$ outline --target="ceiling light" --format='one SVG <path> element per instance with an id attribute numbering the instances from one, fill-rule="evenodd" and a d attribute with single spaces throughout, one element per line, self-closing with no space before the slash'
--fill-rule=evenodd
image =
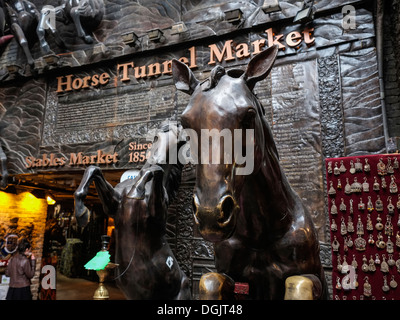
<path id="1" fill-rule="evenodd" d="M 53 205 L 56 203 L 56 199 L 55 201 L 54 196 L 49 193 L 47 193 L 46 196 L 46 200 L 48 205 Z"/>
<path id="2" fill-rule="evenodd" d="M 239 9 L 235 9 L 233 10 L 225 11 L 225 20 L 233 24 L 239 23 L 241 21 L 243 14 L 243 12 Z"/>
<path id="3" fill-rule="evenodd" d="M 162 31 L 159 29 L 155 29 L 148 31 L 147 34 L 150 41 L 157 42 L 162 42 L 166 39 L 165 38 Z"/>
<path id="4" fill-rule="evenodd" d="M 312 0 L 311 3 L 311 5 L 307 5 L 306 2 L 307 1 L 304 1 L 303 8 L 299 11 L 297 13 L 293 21 L 294 23 L 298 22 L 303 23 L 307 23 L 312 21 L 313 19 L 314 14 L 313 9 L 314 0 Z"/>
<path id="5" fill-rule="evenodd" d="M 132 32 L 128 32 L 121 35 L 122 39 L 124 43 L 124 44 L 128 45 L 132 47 L 135 46 L 136 42 L 138 41 L 138 37 L 135 33 L 131 31 Z"/>
<path id="6" fill-rule="evenodd" d="M 262 6 L 262 11 L 263 9 L 264 13 L 269 13 L 279 11 L 281 11 L 280 5 L 278 0 L 265 0 Z"/>
<path id="7" fill-rule="evenodd" d="M 187 31 L 188 29 L 185 24 L 184 22 L 179 22 L 175 24 L 171 27 L 171 35 L 174 35 L 183 33 Z"/>

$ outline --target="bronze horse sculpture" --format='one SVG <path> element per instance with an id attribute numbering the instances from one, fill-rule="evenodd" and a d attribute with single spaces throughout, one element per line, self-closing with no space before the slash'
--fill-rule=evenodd
<path id="1" fill-rule="evenodd" d="M 28 63 L 31 67 L 34 65 L 34 60 L 30 51 L 30 47 L 33 43 L 30 40 L 34 34 L 32 31 L 36 29 L 40 14 L 36 7 L 30 2 L 26 0 L 1 0 L 0 3 L 4 13 L 0 16 L 0 20 L 4 19 L 4 21 L 0 21 L 2 29 L 0 33 L 3 34 L 6 21 L 10 27 L 12 33 L 15 37 L 18 43 L 23 50 Z"/>
<path id="2" fill-rule="evenodd" d="M 91 166 L 87 168 L 80 184 L 74 195 L 75 199 L 75 214 L 80 224 L 87 222 L 87 210 L 83 202 L 88 192 L 89 186 L 93 180 L 106 214 L 114 218 L 116 239 L 115 261 L 118 265 L 117 285 L 128 299 L 190 299 L 189 281 L 179 266 L 165 237 L 166 229 L 167 208 L 173 197 L 180 183 L 182 166 L 178 164 L 174 165 L 165 164 L 160 166 L 147 162 L 135 179 L 128 179 L 113 187 L 105 179 L 99 167 Z M 162 156 L 159 150 L 168 145 L 168 139 L 177 139 L 176 132 L 170 130 L 156 141 L 152 149 L 152 163 L 162 162 L 157 160 L 157 156 Z"/>
<path id="3" fill-rule="evenodd" d="M 221 65 L 214 68 L 209 79 L 200 83 L 190 69 L 184 64 L 177 60 L 172 61 L 173 78 L 178 89 L 191 95 L 189 102 L 181 117 L 182 127 L 194 130 L 200 138 L 203 129 L 216 129 L 220 132 L 225 129 L 232 131 L 249 129 L 254 131 L 254 140 L 249 142 L 254 150 L 252 157 L 253 167 L 251 174 L 241 175 L 236 174 L 240 166 L 234 161 L 225 164 L 222 158 L 218 164 L 204 164 L 200 163 L 196 165 L 196 182 L 193 200 L 193 206 L 195 221 L 201 234 L 205 239 L 213 242 L 215 247 L 215 262 L 218 273 L 226 275 L 236 282 L 249 283 L 249 299 L 283 299 L 293 287 L 285 289 L 285 281 L 294 276 L 303 276 L 302 279 L 308 279 L 314 289 L 313 299 L 327 299 L 327 286 L 319 255 L 319 245 L 313 223 L 297 195 L 291 187 L 279 163 L 278 153 L 271 131 L 264 115 L 265 110 L 252 91 L 257 82 L 266 78 L 272 68 L 278 51 L 276 47 L 270 47 L 252 58 L 245 71 L 239 69 L 225 70 Z M 203 144 L 198 144 L 198 155 L 202 152 Z M 212 145 L 208 144 L 206 148 L 212 155 Z M 248 149 L 243 142 L 242 149 Z M 225 155 L 221 149 L 220 155 Z"/>
<path id="4" fill-rule="evenodd" d="M 66 46 L 55 26 L 50 23 L 50 16 L 53 15 L 60 21 L 64 22 L 65 24 L 72 20 L 78 35 L 85 43 L 90 44 L 94 43 L 94 38 L 90 35 L 88 31 L 97 28 L 102 20 L 105 13 L 105 6 L 103 0 L 65 0 L 61 5 L 56 7 L 44 6 L 41 11 L 37 32 L 42 52 L 46 54 L 53 54 L 45 38 L 47 28 L 55 35 L 57 43 L 62 46 Z"/>

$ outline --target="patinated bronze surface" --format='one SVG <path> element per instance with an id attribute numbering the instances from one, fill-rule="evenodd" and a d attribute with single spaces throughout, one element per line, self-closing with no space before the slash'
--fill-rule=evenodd
<path id="1" fill-rule="evenodd" d="M 116 261 L 118 265 L 117 284 L 128 299 L 191 299 L 188 279 L 180 268 L 165 237 L 167 208 L 173 194 L 179 185 L 182 167 L 178 165 L 165 165 L 163 170 L 160 166 L 147 163 L 136 178 L 123 181 L 114 188 L 105 180 L 99 167 L 91 166 L 86 170 L 80 185 L 75 193 L 75 213 L 80 224 L 87 222 L 87 210 L 83 202 L 87 194 L 89 186 L 93 180 L 106 213 L 114 218 L 116 237 Z M 176 143 L 176 134 L 171 131 L 169 135 L 162 135 L 156 143 L 153 152 L 154 162 L 157 162 L 158 148 L 167 145 L 169 138 L 174 138 Z"/>
<path id="2" fill-rule="evenodd" d="M 32 45 L 32 41 L 30 41 L 36 29 L 39 18 L 39 12 L 34 4 L 28 1 L 22 0 L 5 0 L 5 3 L 1 2 L 4 14 L 4 16 L 0 14 L 0 25 L 2 25 L 2 34 L 4 31 L 4 26 L 6 21 L 17 41 L 23 50 L 29 65 L 33 66 L 34 62 L 29 46 Z"/>
<path id="3" fill-rule="evenodd" d="M 90 44 L 94 42 L 94 38 L 88 33 L 98 26 L 102 20 L 105 12 L 105 6 L 103 0 L 89 0 L 91 1 L 83 0 L 65 0 L 61 5 L 51 9 L 48 6 L 41 9 L 39 24 L 37 29 L 37 33 L 39 40 L 41 49 L 45 54 L 49 54 L 53 53 L 45 39 L 46 29 L 49 29 L 57 37 L 58 45 L 65 46 L 64 42 L 57 31 L 56 26 L 52 26 L 49 20 L 50 10 L 53 10 L 58 20 L 66 24 L 72 21 L 75 26 L 77 34 L 85 43 Z"/>
<path id="4" fill-rule="evenodd" d="M 173 60 L 172 67 L 174 80 L 178 89 L 192 95 L 182 117 L 182 127 L 193 129 L 200 137 L 202 129 L 228 129 L 232 132 L 237 129 L 254 129 L 254 169 L 250 175 L 236 175 L 237 163 L 225 164 L 222 156 L 218 164 L 198 164 L 196 168 L 197 177 L 193 201 L 195 219 L 202 237 L 215 243 L 215 261 L 218 272 L 228 274 L 235 282 L 249 282 L 249 298 L 254 299 L 283 299 L 285 292 L 285 280 L 290 276 L 308 274 L 315 275 L 323 289 L 319 298 L 327 298 L 326 283 L 319 256 L 319 245 L 313 223 L 309 214 L 305 210 L 298 196 L 292 189 L 280 166 L 278 154 L 271 131 L 264 116 L 264 109 L 252 91 L 257 82 L 268 76 L 277 54 L 277 47 L 271 47 L 252 58 L 245 71 L 236 69 L 227 71 L 219 66 L 212 72 L 209 81 L 201 84 L 188 67 L 177 60 Z"/>
<path id="5" fill-rule="evenodd" d="M 7 164 L 7 159 L 6 155 L 0 145 L 0 172 L 1 176 L 0 183 L 0 190 L 5 189 L 7 186 L 8 175 Z"/>

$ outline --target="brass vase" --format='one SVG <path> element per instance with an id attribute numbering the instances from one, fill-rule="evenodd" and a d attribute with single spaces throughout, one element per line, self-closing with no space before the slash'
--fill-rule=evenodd
<path id="1" fill-rule="evenodd" d="M 97 270 L 96 272 L 99 278 L 99 285 L 95 292 L 94 291 L 93 299 L 96 300 L 108 300 L 109 298 L 109 293 L 105 285 L 104 286 L 104 282 L 107 278 L 109 274 L 109 271 L 113 269 L 119 265 L 117 264 L 109 262 L 105 268 L 101 270 Z"/>

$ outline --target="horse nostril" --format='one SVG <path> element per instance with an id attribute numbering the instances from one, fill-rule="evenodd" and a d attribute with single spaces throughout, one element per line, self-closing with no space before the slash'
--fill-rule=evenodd
<path id="1" fill-rule="evenodd" d="M 235 207 L 235 203 L 233 198 L 230 196 L 228 196 L 224 198 L 222 202 L 220 211 L 221 215 L 219 219 L 218 217 L 218 222 L 220 223 L 224 223 L 230 219 L 233 211 Z"/>

